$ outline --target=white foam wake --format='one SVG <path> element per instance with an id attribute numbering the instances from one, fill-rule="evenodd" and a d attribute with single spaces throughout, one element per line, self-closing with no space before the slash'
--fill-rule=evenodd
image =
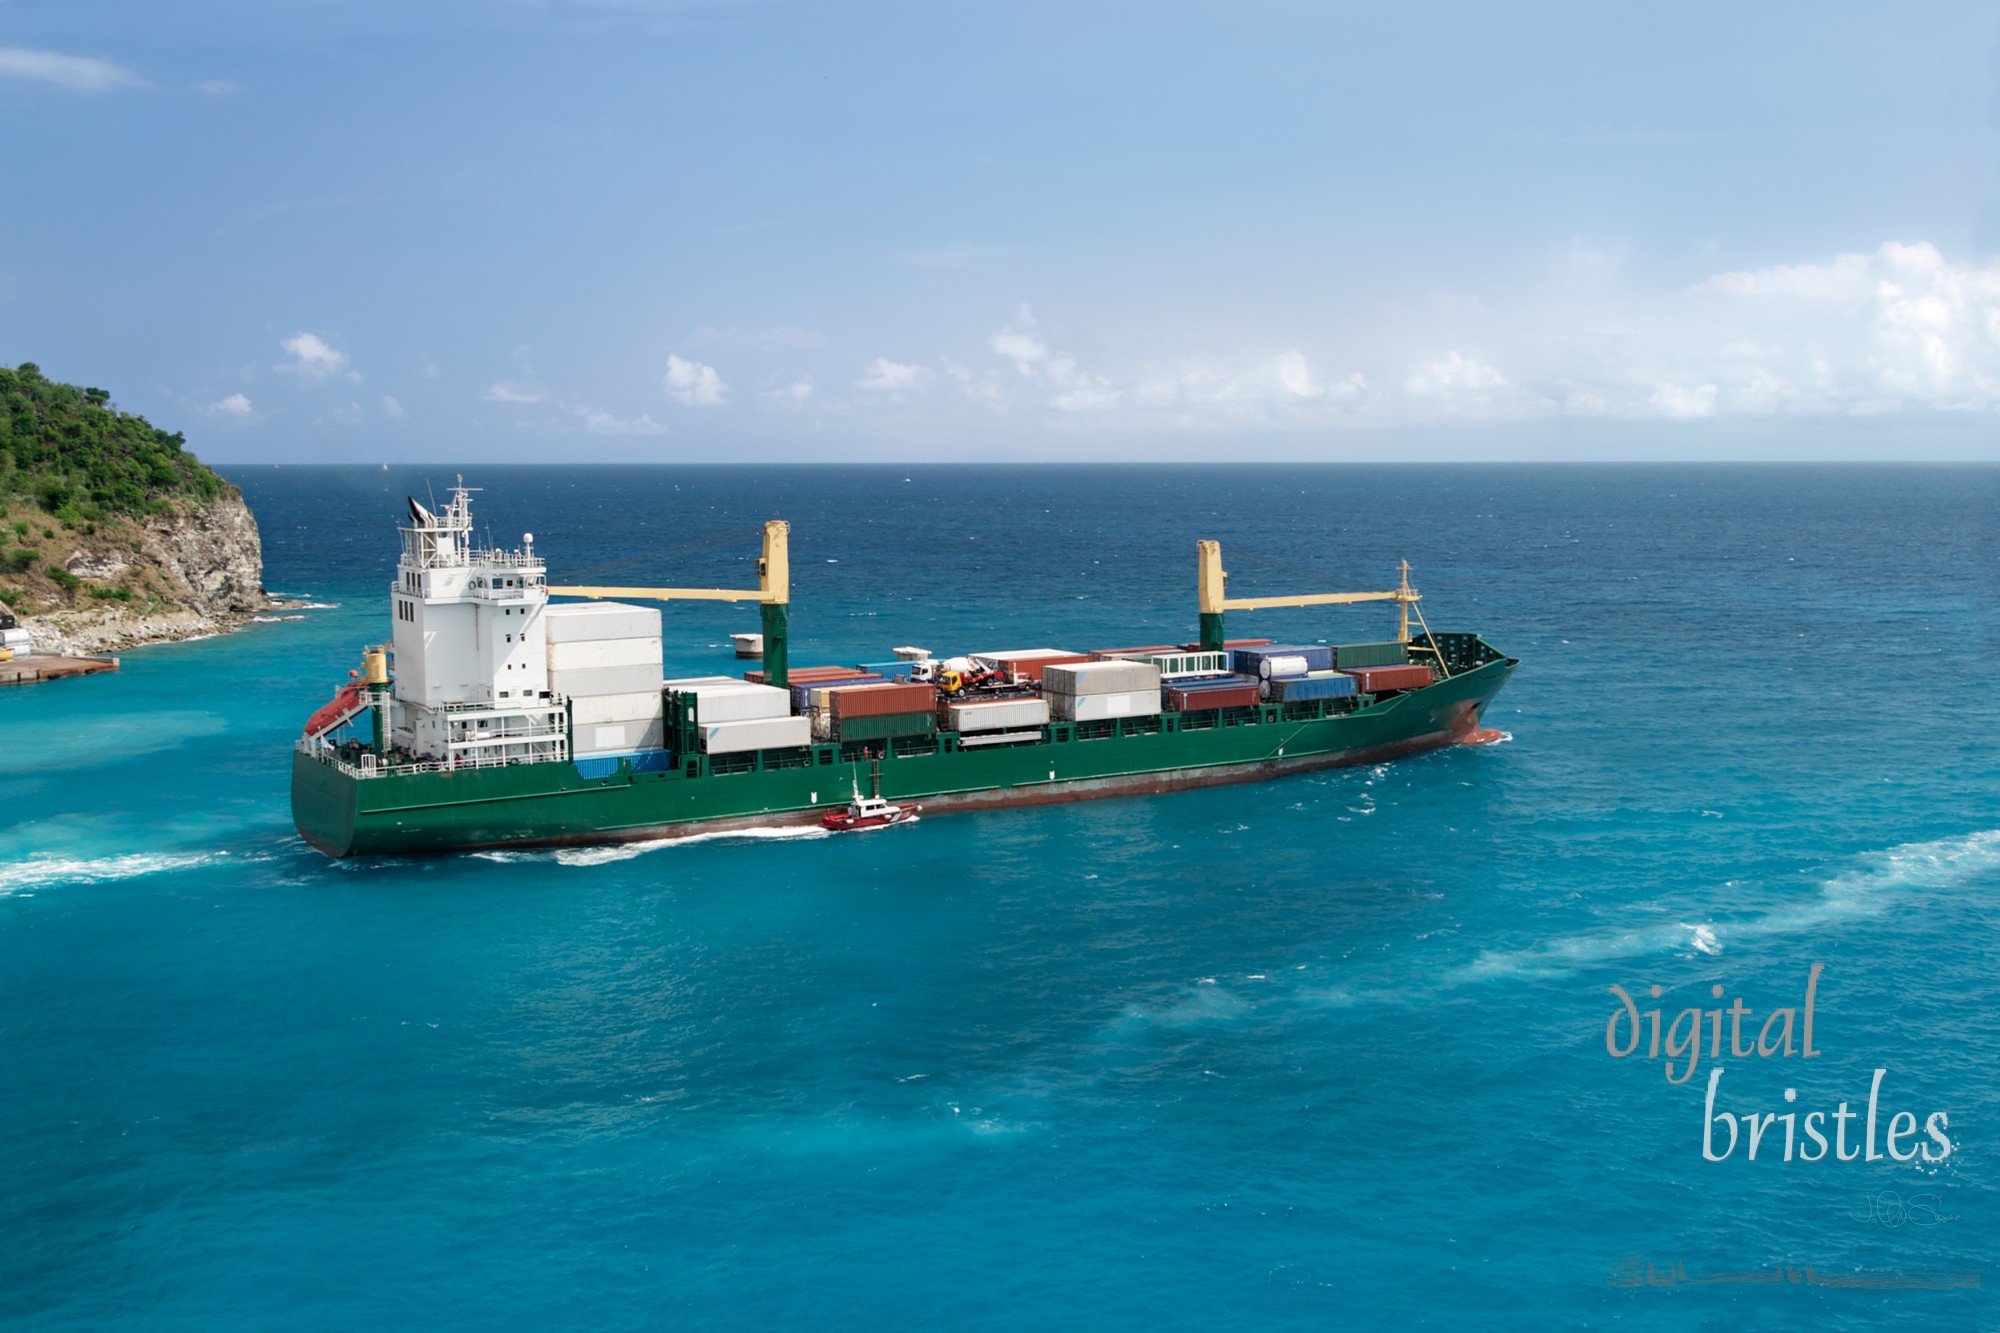
<path id="1" fill-rule="evenodd" d="M 110 881 L 188 869 L 217 862 L 229 853 L 147 854 L 136 853 L 106 858 L 36 857 L 0 864 L 0 897 L 28 890 L 61 885 Z"/>
<path id="2" fill-rule="evenodd" d="M 586 847 L 525 850 L 492 850 L 472 853 L 473 858 L 502 863 L 549 861 L 568 866 L 593 866 L 628 860 L 666 848 L 720 841 L 753 840 L 804 840 L 831 837 L 830 831 L 816 826 L 728 830 Z"/>
<path id="3" fill-rule="evenodd" d="M 1835 921 L 1874 915 L 1899 902 L 1951 891 L 2000 868 L 2000 828 L 1899 846 L 1860 855 L 1855 866 L 1820 882 L 1817 894 L 1737 920 L 1665 924 L 1636 930 L 1572 935 L 1526 950 L 1484 954 L 1459 970 L 1454 980 L 1469 981 L 1504 975 L 1549 976 L 1606 960 L 1657 953 L 1694 953 L 1717 957 L 1730 946 L 1809 929 Z"/>

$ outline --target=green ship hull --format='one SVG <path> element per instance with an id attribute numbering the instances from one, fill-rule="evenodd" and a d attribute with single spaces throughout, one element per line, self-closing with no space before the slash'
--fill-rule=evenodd
<path id="1" fill-rule="evenodd" d="M 304 839 L 329 856 L 432 854 L 476 849 L 620 842 L 744 828 L 816 823 L 828 811 L 845 805 L 855 780 L 893 801 L 920 800 L 926 813 L 1038 804 L 1262 780 L 1306 771 L 1377 762 L 1474 738 L 1483 713 L 1517 664 L 1472 634 L 1435 637 L 1450 674 L 1430 686 L 1389 696 L 1083 723 L 1054 723 L 1011 743 L 983 745 L 950 732 L 864 747 L 833 745 L 721 758 L 683 752 L 672 770 L 586 777 L 569 761 L 446 770 L 366 772 L 330 750 L 303 747 L 294 753 L 292 795 L 294 819 Z"/>

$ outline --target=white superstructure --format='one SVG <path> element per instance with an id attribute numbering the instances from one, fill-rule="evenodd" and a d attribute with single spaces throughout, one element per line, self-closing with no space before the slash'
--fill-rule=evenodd
<path id="1" fill-rule="evenodd" d="M 560 760 L 568 757 L 566 702 L 549 691 L 545 614 L 548 597 L 545 564 L 534 554 L 531 533 L 517 550 L 481 549 L 473 545 L 469 489 L 459 485 L 441 514 L 411 499 L 409 524 L 401 528 L 402 550 L 392 594 L 394 625 L 393 743 L 417 758 L 456 763 Z"/>

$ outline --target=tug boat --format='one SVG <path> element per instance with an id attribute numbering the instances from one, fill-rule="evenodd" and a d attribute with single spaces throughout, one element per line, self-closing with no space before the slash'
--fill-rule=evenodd
<path id="1" fill-rule="evenodd" d="M 898 804 L 879 797 L 862 797 L 856 787 L 850 804 L 843 809 L 826 813 L 821 822 L 823 827 L 833 832 L 864 831 L 917 822 L 922 806 L 916 803 Z"/>

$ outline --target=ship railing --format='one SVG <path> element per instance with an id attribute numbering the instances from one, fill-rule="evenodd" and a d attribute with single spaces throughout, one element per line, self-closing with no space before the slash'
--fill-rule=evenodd
<path id="1" fill-rule="evenodd" d="M 563 737 L 547 738 L 548 752 L 513 756 L 462 754 L 453 761 L 430 760 L 378 763 L 372 753 L 361 754 L 359 764 L 344 758 L 336 748 L 313 739 L 301 738 L 294 743 L 295 751 L 357 779 L 439 773 L 476 769 L 504 767 L 522 763 L 558 762 L 568 758 Z"/>

